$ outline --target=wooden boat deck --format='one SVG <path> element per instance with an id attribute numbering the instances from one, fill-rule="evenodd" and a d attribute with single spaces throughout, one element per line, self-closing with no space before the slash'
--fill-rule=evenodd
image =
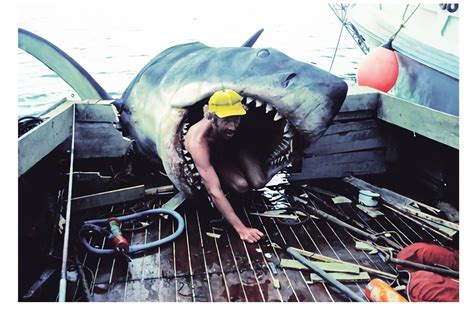
<path id="1" fill-rule="evenodd" d="M 223 223 L 217 224 L 209 222 L 218 216 L 206 201 L 187 201 L 177 209 L 185 219 L 185 232 L 173 242 L 134 257 L 130 263 L 123 259 L 107 256 L 99 257 L 80 248 L 80 260 L 87 268 L 85 272 L 93 293 L 92 301 L 145 301 L 178 302 L 325 302 L 350 301 L 334 288 L 324 283 L 307 284 L 310 272 L 280 268 L 279 263 L 282 258 L 292 258 L 282 250 L 273 247 L 271 243 L 283 244 L 384 271 L 393 274 L 397 274 L 392 266 L 384 262 L 379 254 L 371 255 L 364 251 L 356 250 L 353 237 L 346 231 L 323 220 L 310 219 L 302 225 L 288 226 L 269 218 L 252 215 L 251 212 L 264 210 L 269 202 L 262 197 L 255 196 L 251 198 L 231 199 L 233 205 L 244 222 L 261 230 L 267 236 L 259 242 L 252 244 L 241 241 L 236 233 Z M 392 231 L 392 237 L 403 246 L 418 241 L 433 242 L 437 239 L 408 221 L 390 212 L 376 219 L 371 219 L 350 204 L 342 205 L 345 213 L 377 232 Z M 170 234 L 176 227 L 175 222 L 170 219 L 160 218 L 144 229 L 124 234 L 132 245 L 153 241 Z M 161 205 L 160 199 L 149 199 L 145 201 L 116 205 L 106 209 L 104 213 L 118 214 L 131 213 L 130 208 L 145 207 L 157 207 Z M 85 300 L 79 283 L 69 284 L 68 300 L 73 301 Z M 362 297 L 366 283 L 345 283 L 348 287 Z M 286 192 L 288 201 L 294 204 L 292 195 L 301 194 L 301 188 L 290 187 Z M 104 246 L 105 239 L 97 237 L 91 237 L 92 245 Z M 209 237 L 205 232 L 221 233 L 220 239 Z M 274 275 L 267 265 L 271 262 L 275 265 L 278 273 Z M 273 279 L 278 279 L 281 285 L 279 289 L 273 287 Z M 325 210 L 322 206 L 308 198 L 309 203 Z M 321 199 L 329 204 L 330 198 L 319 194 Z M 347 189 L 346 196 L 354 200 L 354 195 Z M 215 230 L 213 226 L 224 230 Z M 371 278 L 378 277 L 370 273 Z"/>

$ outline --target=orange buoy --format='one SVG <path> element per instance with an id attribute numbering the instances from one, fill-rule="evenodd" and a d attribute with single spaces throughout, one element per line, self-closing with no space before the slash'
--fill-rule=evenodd
<path id="1" fill-rule="evenodd" d="M 397 80 L 399 67 L 397 58 L 394 50 L 392 47 L 393 38 L 389 42 L 382 46 L 378 47 L 362 60 L 357 71 L 357 83 L 361 86 L 368 86 L 382 91 L 387 92 L 394 86 Z"/>
<path id="2" fill-rule="evenodd" d="M 386 283 L 380 279 L 376 278 L 368 283 L 364 291 L 365 294 L 368 299 L 373 302 L 409 302 Z"/>

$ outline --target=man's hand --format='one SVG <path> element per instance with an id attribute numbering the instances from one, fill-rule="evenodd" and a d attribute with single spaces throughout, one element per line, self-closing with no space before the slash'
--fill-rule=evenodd
<path id="1" fill-rule="evenodd" d="M 245 228 L 242 229 L 237 231 L 240 237 L 240 239 L 250 243 L 258 242 L 256 241 L 261 240 L 259 239 L 265 235 L 260 231 L 258 229 L 245 227 Z"/>

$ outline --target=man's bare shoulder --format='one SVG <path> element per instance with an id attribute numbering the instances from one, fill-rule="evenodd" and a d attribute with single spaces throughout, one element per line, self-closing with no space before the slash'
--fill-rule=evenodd
<path id="1" fill-rule="evenodd" d="M 206 130 L 203 125 L 198 123 L 192 126 L 188 131 L 185 137 L 185 144 L 186 148 L 191 154 L 195 158 L 197 157 L 202 158 L 202 157 L 209 158 L 209 144 L 205 136 Z"/>

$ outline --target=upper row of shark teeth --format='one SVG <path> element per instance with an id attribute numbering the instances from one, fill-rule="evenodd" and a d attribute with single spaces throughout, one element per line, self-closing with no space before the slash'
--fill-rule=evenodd
<path id="1" fill-rule="evenodd" d="M 263 106 L 265 109 L 266 114 L 267 114 L 275 110 L 275 108 L 271 105 L 261 100 L 252 98 L 252 97 L 247 96 L 245 99 L 245 103 L 247 106 L 248 107 L 253 103 L 255 103 L 255 107 L 258 108 Z M 274 121 L 277 121 L 283 118 L 283 117 L 277 110 L 273 118 Z"/>

